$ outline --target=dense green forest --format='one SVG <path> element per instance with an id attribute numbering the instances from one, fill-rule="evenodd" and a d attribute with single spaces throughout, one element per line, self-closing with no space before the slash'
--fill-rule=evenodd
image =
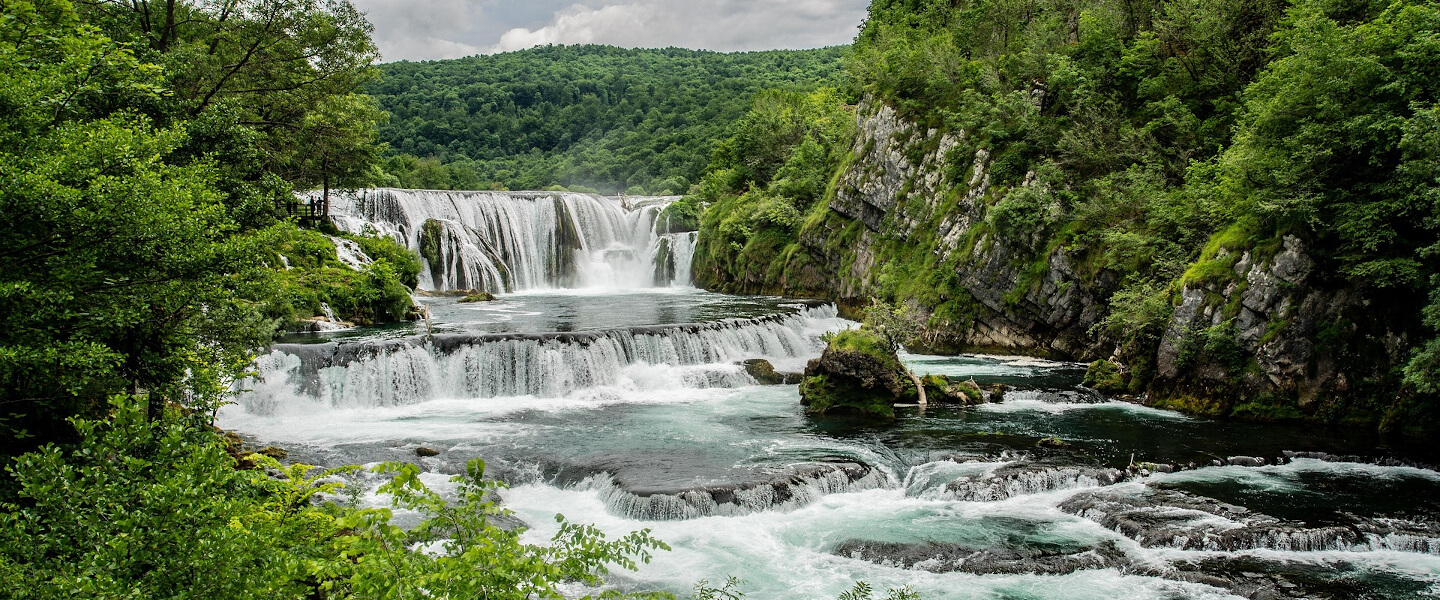
<path id="1" fill-rule="evenodd" d="M 378 130 L 392 153 L 384 164 L 387 185 L 427 189 L 539 189 L 559 185 L 578 191 L 641 194 L 681 194 L 700 178 L 716 142 L 747 109 L 754 93 L 765 88 L 801 91 L 839 84 L 846 75 L 841 61 L 847 49 L 726 53 L 677 49 L 627 49 L 593 46 L 551 46 L 502 54 L 441 61 L 389 63 L 381 66 L 382 77 L 365 87 L 391 117 Z"/>
<path id="2" fill-rule="evenodd" d="M 0 596 L 7 598 L 558 598 L 561 583 L 599 583 L 609 568 L 631 568 L 665 546 L 642 532 L 609 541 L 597 529 L 566 523 L 546 547 L 522 543 L 519 530 L 497 528 L 493 489 L 476 460 L 461 477 L 458 502 L 443 499 L 420 483 L 414 465 L 377 466 L 396 507 L 423 516 L 418 528 L 392 525 L 391 510 L 360 507 L 357 469 L 323 471 L 275 462 L 281 452 L 249 453 L 214 429 L 210 420 L 275 332 L 328 304 L 346 318 L 364 322 L 396 319 L 408 311 L 419 258 L 390 240 L 352 236 L 375 262 L 358 270 L 337 261 L 336 240 L 282 219 L 295 190 L 355 185 L 377 173 L 380 151 L 375 126 L 382 113 L 359 86 L 377 76 L 370 23 L 346 1 L 246 0 L 225 3 L 0 1 L 0 293 L 0 460 Z"/>
<path id="3" fill-rule="evenodd" d="M 1440 6 L 1432 2 L 1174 0 L 1145 2 L 973 2 L 876 0 L 848 67 L 865 98 L 860 117 L 870 124 L 899 122 L 895 135 L 836 136 L 823 133 L 843 102 L 815 110 L 793 95 L 786 110 L 759 102 L 748 119 L 790 111 L 799 134 L 774 147 L 767 129 L 739 129 L 728 146 L 758 145 L 788 172 L 749 168 L 734 156 L 718 153 L 694 202 L 704 206 L 696 279 L 711 289 L 824 296 L 861 304 L 868 295 L 917 304 L 928 312 L 931 347 L 1029 352 L 1083 360 L 1114 359 L 1124 372 L 1111 391 L 1150 392 L 1150 402 L 1208 414 L 1270 419 L 1305 418 L 1423 432 L 1438 423 L 1440 299 L 1440 142 Z M 1247 268 L 1302 255 L 1311 275 L 1302 287 Z M 823 195 L 788 191 L 789 174 L 802 164 L 829 177 Z M 896 188 L 884 189 L 886 151 L 913 168 Z M 1266 383 L 1279 361 L 1293 358 L 1296 383 Z M 1305 308 L 1250 306 L 1251 289 Z M 1184 314 L 1204 313 L 1169 332 Z M 977 340 L 979 329 L 1006 333 Z M 1071 317 L 1046 318 L 1056 306 Z"/>

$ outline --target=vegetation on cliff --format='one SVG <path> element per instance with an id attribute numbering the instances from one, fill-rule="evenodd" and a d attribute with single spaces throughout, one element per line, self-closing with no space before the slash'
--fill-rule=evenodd
<path id="1" fill-rule="evenodd" d="M 757 95 L 749 112 L 735 127 L 735 133 L 719 145 L 698 190 L 681 202 L 708 206 L 699 221 L 701 233 L 696 252 L 698 266 L 694 273 L 696 284 L 709 289 L 743 293 L 796 288 L 793 271 L 788 270 L 786 250 L 794 247 L 800 230 L 824 198 L 834 172 L 844 161 L 843 148 L 853 134 L 854 118 L 842 92 L 824 88 L 807 94 L 771 91 Z"/>
<path id="2" fill-rule="evenodd" d="M 766 180 L 725 185 L 702 216 L 696 280 L 714 289 L 828 296 L 849 303 L 871 295 L 923 304 L 931 313 L 927 341 L 942 349 L 984 348 L 1088 359 L 1115 358 L 1124 368 L 1124 388 L 1185 409 L 1221 415 L 1263 413 L 1415 430 L 1440 423 L 1436 400 L 1435 289 L 1440 151 L 1436 140 L 1440 7 L 1437 3 L 1161 1 L 1136 5 L 1103 1 L 1025 4 L 876 0 L 847 63 L 867 100 L 859 108 L 860 131 L 818 152 L 832 158 L 826 193 L 780 227 L 748 197 L 770 188 Z M 718 158 L 708 172 L 717 177 L 731 166 Z"/>

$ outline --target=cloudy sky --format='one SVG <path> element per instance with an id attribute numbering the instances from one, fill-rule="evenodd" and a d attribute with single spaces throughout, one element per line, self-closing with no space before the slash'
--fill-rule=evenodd
<path id="1" fill-rule="evenodd" d="M 574 0 L 351 0 L 375 25 L 375 39 L 387 61 L 439 59 L 523 49 L 538 45 L 599 43 L 629 47 L 662 47 L 673 46 L 724 51 L 810 48 L 851 43 L 869 0 L 584 0 L 577 4 Z"/>

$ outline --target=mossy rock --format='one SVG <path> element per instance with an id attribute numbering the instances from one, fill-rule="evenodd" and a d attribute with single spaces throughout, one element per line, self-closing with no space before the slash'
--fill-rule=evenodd
<path id="1" fill-rule="evenodd" d="M 457 301 L 459 303 L 465 303 L 488 302 L 496 300 L 496 297 L 491 293 L 481 291 L 483 292 L 474 293 L 467 295 Z"/>
<path id="2" fill-rule="evenodd" d="M 945 376 L 932 374 L 922 377 L 921 381 L 925 388 L 928 402 L 972 405 L 984 403 L 984 394 L 976 384 L 971 380 L 956 382 Z"/>
<path id="3" fill-rule="evenodd" d="M 801 383 L 803 377 L 797 373 L 778 372 L 768 360 L 762 359 L 749 359 L 741 362 L 747 373 L 761 385 L 776 385 Z"/>
<path id="4" fill-rule="evenodd" d="M 1098 360 L 1089 364 L 1082 384 L 1104 394 L 1116 394 L 1128 392 L 1128 388 L 1124 376 L 1116 364 L 1107 360 Z"/>
<path id="5" fill-rule="evenodd" d="M 805 376 L 800 385 L 800 393 L 806 413 L 814 415 L 827 414 L 853 415 L 886 419 L 893 419 L 895 415 L 893 405 L 894 397 L 884 393 L 856 387 L 825 375 Z"/>
<path id="6" fill-rule="evenodd" d="M 809 362 L 800 386 L 801 402 L 808 414 L 850 414 L 886 419 L 894 419 L 893 404 L 904 400 L 907 391 L 913 395 L 913 387 L 897 356 L 878 337 L 864 330 L 845 330 L 831 337 L 822 356 Z"/>
<path id="7" fill-rule="evenodd" d="M 1067 448 L 1071 446 L 1070 443 L 1056 437 L 1046 437 L 1037 441 L 1036 446 L 1044 448 Z"/>
<path id="8" fill-rule="evenodd" d="M 415 454 L 420 457 L 432 457 L 437 456 L 441 453 L 439 451 L 426 447 L 421 446 L 415 449 Z"/>
<path id="9" fill-rule="evenodd" d="M 257 454 L 267 456 L 276 460 L 283 460 L 288 456 L 288 452 L 280 447 L 268 446 L 258 451 Z"/>
<path id="10" fill-rule="evenodd" d="M 827 351 L 832 350 L 853 352 L 865 355 L 886 366 L 897 369 L 901 367 L 898 356 L 888 348 L 884 340 L 877 335 L 863 328 L 841 330 L 835 333 L 828 342 Z"/>

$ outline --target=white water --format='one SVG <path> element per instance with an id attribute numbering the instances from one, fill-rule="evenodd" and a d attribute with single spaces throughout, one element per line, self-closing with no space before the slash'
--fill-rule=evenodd
<path id="1" fill-rule="evenodd" d="M 420 276 L 420 288 L 430 290 L 480 289 L 495 292 L 556 288 L 596 288 L 619 289 L 689 285 L 695 233 L 657 234 L 656 217 L 676 197 L 614 198 L 567 192 L 492 192 L 373 189 L 333 197 L 331 218 L 339 229 L 358 234 L 373 233 L 390 235 L 413 250 L 421 250 L 427 221 L 434 221 L 430 242 L 438 252 L 435 265 L 426 260 Z M 674 275 L 656 283 L 657 256 L 663 239 L 674 256 Z"/>
<path id="2" fill-rule="evenodd" d="M 1099 397 L 1064 380 L 1079 371 L 1074 364 L 993 357 L 904 357 L 915 371 L 1018 382 L 1003 404 L 904 412 L 895 425 L 839 426 L 802 415 L 796 386 L 758 386 L 734 361 L 766 357 L 781 371 L 798 371 L 821 350 L 819 335 L 847 325 L 832 308 L 789 307 L 784 315 L 677 326 L 678 321 L 712 319 L 635 296 L 599 291 L 606 285 L 651 286 L 654 270 L 638 267 L 627 280 L 625 252 L 590 252 L 576 272 L 585 291 L 534 291 L 481 307 L 436 302 L 446 316 L 478 319 L 494 329 L 455 327 L 442 336 L 280 346 L 256 363 L 265 379 L 242 383 L 252 389 L 220 413 L 221 424 L 261 443 L 279 444 L 306 460 L 335 463 L 415 460 L 420 444 L 442 453 L 419 460 L 437 489 L 471 457 L 480 456 L 515 486 L 501 495 L 532 528 L 525 538 L 541 544 L 554 532 L 553 514 L 596 525 L 614 537 L 645 527 L 674 548 L 633 574 L 619 573 L 613 583 L 623 589 L 686 592 L 696 580 L 740 576 L 747 599 L 833 598 L 861 578 L 880 590 L 910 584 L 926 599 L 1234 599 L 1238 594 L 1178 577 L 1185 565 L 1207 559 L 1261 561 L 1258 571 L 1280 564 L 1365 582 L 1397 576 L 1429 587 L 1376 598 L 1440 597 L 1440 541 L 1407 515 L 1365 516 L 1357 529 L 1301 525 L 1254 513 L 1230 515 L 1162 504 L 1142 506 L 1113 528 L 1104 510 L 1068 511 L 1064 503 L 1088 493 L 1135 493 L 1206 485 L 1282 497 L 1328 497 L 1336 481 L 1355 487 L 1433 490 L 1440 477 L 1422 469 L 1306 460 L 1263 467 L 1211 467 L 1165 475 L 1124 475 L 1095 456 L 1131 453 L 1138 437 L 1141 451 L 1192 437 L 1220 456 L 1251 453 L 1224 448 L 1223 425 Z M 840 552 L 841 543 L 858 541 L 899 544 L 943 543 L 983 552 L 1082 556 L 1113 547 L 1114 563 L 1058 574 L 945 571 L 972 558 L 936 557 L 909 566 Z M 654 230 L 655 204 L 618 210 L 629 219 L 613 230 L 634 241 Z M 501 214 L 565 204 L 509 194 Z M 676 250 L 676 275 L 694 242 L 693 234 L 671 234 L 664 243 Z M 1079 447 L 1054 453 L 1036 446 L 1037 438 L 1060 436 Z M 666 299 L 703 294 L 692 289 L 646 292 Z M 646 255 L 657 255 L 661 236 L 646 237 Z M 521 328 L 499 328 L 491 320 L 523 322 Z M 365 221 L 397 227 L 401 219 Z"/>
<path id="3" fill-rule="evenodd" d="M 224 423 L 264 440 L 331 448 L 343 455 L 368 447 L 367 460 L 412 460 L 416 444 L 443 450 L 442 457 L 425 459 L 426 469 L 453 472 L 468 455 L 483 454 L 498 466 L 510 454 L 585 465 L 593 455 L 635 473 L 673 470 L 672 464 L 697 464 L 695 479 L 667 474 L 666 481 L 694 481 L 695 491 L 642 495 L 631 494 L 605 472 L 573 483 L 556 483 L 536 468 L 502 495 L 531 527 L 526 539 L 541 544 L 554 533 L 553 514 L 596 525 L 614 537 L 645 527 L 674 548 L 634 573 L 619 573 L 614 582 L 623 589 L 684 592 L 697 580 L 741 576 L 747 599 L 833 598 L 861 578 L 879 589 L 911 585 L 927 600 L 1011 598 L 1043 599 L 1232 599 L 1241 597 L 1218 588 L 1162 576 L 1187 561 L 1242 556 L 1355 577 L 1400 576 L 1440 586 L 1440 557 L 1400 536 L 1366 538 L 1363 543 L 1286 548 L 1283 536 L 1258 548 L 1237 553 L 1145 546 L 1091 518 L 1062 511 L 1058 506 L 1077 493 L 1120 488 L 1142 491 L 1151 483 L 1236 482 L 1287 493 L 1309 493 L 1298 475 L 1318 472 L 1361 481 L 1435 480 L 1435 473 L 1411 468 L 1299 460 L 1290 464 L 1257 468 L 1213 467 L 1110 485 L 1067 465 L 1045 467 L 1024 451 L 968 462 L 889 454 L 887 446 L 865 439 L 809 434 L 793 386 L 705 388 L 657 379 L 650 385 L 619 384 L 573 391 L 557 399 L 533 394 L 484 400 L 462 397 L 391 406 L 303 403 L 297 411 L 263 414 L 243 406 L 227 408 Z M 906 567 L 835 554 L 836 544 L 855 539 L 900 543 L 938 541 L 982 548 L 1091 547 L 1112 543 L 1124 557 L 1124 566 L 1080 570 L 1060 575 L 932 572 L 943 560 Z M 785 491 L 765 485 L 746 488 L 729 504 L 697 490 L 715 489 L 714 474 L 772 470 L 834 456 L 876 467 L 855 481 L 831 473 L 794 480 Z M 1106 404 L 1078 403 L 1059 415 L 1091 414 L 1101 419 L 1123 417 L 1150 422 L 1145 412 L 1118 412 Z M 1192 511 L 1195 528 L 1235 529 L 1244 522 Z M 1047 419 L 1057 414 L 1038 409 L 1000 414 Z M 624 369 L 669 370 L 685 366 L 635 363 Z M 1036 466 L 1003 476 L 1005 466 Z M 967 481 L 958 494 L 947 485 Z M 821 318 L 800 327 L 817 327 Z"/>
<path id="4" fill-rule="evenodd" d="M 818 333 L 840 327 L 834 306 L 826 306 L 770 318 L 634 330 L 622 329 L 569 336 L 558 335 L 538 337 L 476 336 L 456 339 L 452 348 L 440 349 L 434 340 L 416 339 L 380 343 L 360 342 L 346 346 L 332 344 L 282 346 L 256 360 L 258 379 L 239 382 L 242 388 L 252 390 L 240 395 L 238 401 L 252 413 L 274 413 L 288 405 L 314 403 L 335 407 L 371 407 L 410 404 L 434 399 L 533 396 L 559 398 L 586 389 L 612 387 L 631 391 L 745 386 L 754 382 L 734 362 L 751 358 L 768 358 L 784 369 L 819 353 Z"/>

